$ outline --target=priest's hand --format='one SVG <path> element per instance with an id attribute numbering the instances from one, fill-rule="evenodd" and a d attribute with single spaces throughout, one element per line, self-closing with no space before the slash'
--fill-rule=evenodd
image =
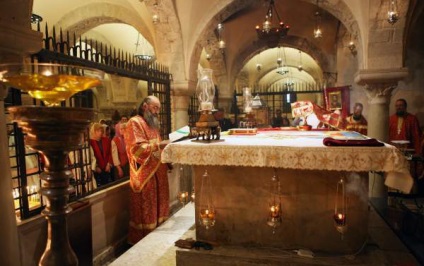
<path id="1" fill-rule="evenodd" d="M 161 150 L 165 148 L 170 142 L 169 140 L 164 140 L 160 142 L 159 145 L 159 146 Z"/>

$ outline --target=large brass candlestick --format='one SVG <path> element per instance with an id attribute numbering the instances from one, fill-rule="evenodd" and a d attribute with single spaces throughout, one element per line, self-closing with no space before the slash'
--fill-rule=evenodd
<path id="1" fill-rule="evenodd" d="M 70 66 L 47 64 L 34 65 L 30 64 L 20 65 L 0 65 L 0 81 L 9 86 L 28 91 L 31 96 L 42 100 L 50 107 L 30 106 L 14 106 L 8 108 L 13 120 L 18 124 L 26 135 L 25 140 L 26 145 L 44 155 L 46 163 L 44 171 L 41 175 L 42 185 L 40 192 L 47 200 L 46 207 L 42 214 L 47 218 L 48 231 L 46 248 L 40 260 L 38 265 L 78 265 L 78 260 L 69 243 L 66 216 L 72 209 L 67 206 L 70 192 L 69 179 L 73 176 L 71 171 L 67 169 L 67 160 L 69 152 L 78 148 L 82 142 L 84 133 L 93 117 L 95 112 L 91 109 L 58 107 L 61 101 L 68 99 L 75 93 L 101 84 L 99 71 L 87 69 L 76 66 Z"/>

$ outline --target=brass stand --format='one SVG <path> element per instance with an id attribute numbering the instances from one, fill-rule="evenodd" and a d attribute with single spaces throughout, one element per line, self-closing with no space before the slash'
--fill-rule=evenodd
<path id="1" fill-rule="evenodd" d="M 83 134 L 95 114 L 92 109 L 78 108 L 45 107 L 29 106 L 18 106 L 8 108 L 13 120 L 16 121 L 26 135 L 25 144 L 33 149 L 42 153 L 45 157 L 46 161 L 45 170 L 41 175 L 42 183 L 41 194 L 47 198 L 46 209 L 42 212 L 47 220 L 48 226 L 48 232 L 46 248 L 39 262 L 39 265 L 78 265 L 78 260 L 69 243 L 66 216 L 72 209 L 67 205 L 70 191 L 69 180 L 73 175 L 71 171 L 67 170 L 67 158 L 70 151 L 79 147 L 83 139 Z"/>
<path id="2" fill-rule="evenodd" d="M 196 140 L 199 141 L 200 136 L 204 142 L 205 141 L 209 142 L 212 140 L 218 140 L 220 139 L 220 135 L 221 129 L 218 121 L 216 121 L 211 111 L 205 110 L 200 112 L 202 113 L 201 114 L 199 119 L 196 123 L 196 127 L 194 127 L 190 129 L 192 137 L 196 137 Z"/>

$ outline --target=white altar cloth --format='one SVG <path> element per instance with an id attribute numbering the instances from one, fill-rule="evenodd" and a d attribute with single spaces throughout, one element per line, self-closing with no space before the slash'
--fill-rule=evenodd
<path id="1" fill-rule="evenodd" d="M 162 161 L 168 163 L 176 163 L 190 165 L 207 165 L 253 167 L 269 167 L 308 170 L 328 170 L 362 172 L 374 171 L 386 173 L 385 185 L 409 193 L 414 183 L 409 171 L 409 165 L 403 154 L 394 146 L 387 144 L 381 147 L 375 147 L 323 146 L 323 138 L 328 137 L 344 139 L 357 138 L 352 132 L 328 131 L 266 131 L 253 135 L 231 135 L 221 136 L 221 140 L 209 142 L 186 140 L 167 145 L 162 154 Z"/>

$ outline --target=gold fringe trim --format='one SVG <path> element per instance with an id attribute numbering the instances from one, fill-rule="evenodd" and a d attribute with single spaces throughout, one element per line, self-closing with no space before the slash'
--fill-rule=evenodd
<path id="1" fill-rule="evenodd" d="M 142 224 L 135 224 L 134 222 L 130 221 L 130 226 L 137 229 L 137 230 L 141 230 L 145 229 L 147 230 L 151 230 L 155 229 L 158 225 L 162 223 L 168 219 L 168 216 L 164 216 L 166 217 L 160 217 L 157 222 L 158 223 Z"/>
<path id="2" fill-rule="evenodd" d="M 153 170 L 151 171 L 145 179 L 140 185 L 139 189 L 134 188 L 131 181 L 131 187 L 133 191 L 134 192 L 138 193 L 139 192 L 143 189 L 145 185 L 151 178 L 156 172 L 161 164 L 159 160 L 158 159 L 157 164 Z M 130 167 L 133 169 L 130 169 L 136 173 L 136 176 L 138 176 L 142 170 L 143 170 L 145 165 L 142 166 L 138 169 L 136 169 L 131 163 Z"/>
<path id="3" fill-rule="evenodd" d="M 152 230 L 156 228 L 157 227 L 157 223 L 143 224 L 135 224 L 134 222 L 130 221 L 130 226 L 137 229 L 138 230 L 144 230 L 142 229 Z"/>

